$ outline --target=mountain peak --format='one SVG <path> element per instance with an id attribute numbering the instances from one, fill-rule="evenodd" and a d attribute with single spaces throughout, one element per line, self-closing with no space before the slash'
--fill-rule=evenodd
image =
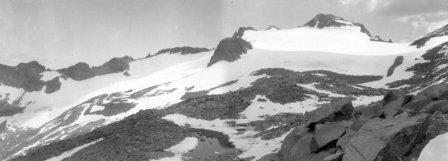
<path id="1" fill-rule="evenodd" d="M 360 27 L 360 31 L 366 34 L 370 37 L 371 37 L 371 35 L 364 25 L 359 23 L 347 21 L 345 20 L 341 17 L 336 16 L 332 14 L 323 14 L 321 13 L 314 16 L 314 18 L 307 22 L 304 26 L 312 27 L 316 27 L 320 29 L 327 27 L 332 27 L 351 26 L 356 26 Z"/>

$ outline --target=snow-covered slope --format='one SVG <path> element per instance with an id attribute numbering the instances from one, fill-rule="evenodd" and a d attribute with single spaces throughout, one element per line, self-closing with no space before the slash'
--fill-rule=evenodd
<path id="1" fill-rule="evenodd" d="M 420 48 L 421 47 L 425 47 L 426 49 L 430 49 L 438 45 L 447 41 L 448 41 L 448 25 L 445 25 L 445 26 L 430 33 L 421 38 L 416 40 L 410 44 Z"/>

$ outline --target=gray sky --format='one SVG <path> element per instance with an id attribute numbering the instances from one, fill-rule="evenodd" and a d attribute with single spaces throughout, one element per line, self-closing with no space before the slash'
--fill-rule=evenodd
<path id="1" fill-rule="evenodd" d="M 163 48 L 187 45 L 213 48 L 224 36 L 230 36 L 239 26 L 252 26 L 261 30 L 271 25 L 283 28 L 290 28 L 302 25 L 312 18 L 316 13 L 330 13 L 343 17 L 348 20 L 363 23 L 374 34 L 397 41 L 411 41 L 431 31 L 448 23 L 448 0 L 297 0 L 135 0 L 131 1 L 125 0 L 0 0 L 0 63 L 13 65 L 20 61 L 38 60 L 49 67 L 54 68 L 65 66 L 80 61 L 84 61 L 91 64 L 100 64 L 110 57 L 128 55 L 140 57 Z"/>

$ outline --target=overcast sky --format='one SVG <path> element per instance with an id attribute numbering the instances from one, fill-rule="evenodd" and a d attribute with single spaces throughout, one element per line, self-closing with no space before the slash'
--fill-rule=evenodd
<path id="1" fill-rule="evenodd" d="M 150 52 L 155 52 L 159 49 L 185 45 L 211 48 L 216 46 L 220 39 L 226 36 L 230 36 L 239 26 L 252 26 L 261 30 L 271 25 L 283 28 L 290 28 L 302 25 L 312 18 L 316 13 L 331 13 L 351 21 L 363 23 L 374 34 L 386 38 L 391 38 L 395 41 L 411 41 L 427 33 L 448 23 L 448 0 L 144 0 L 0 0 L 0 63 L 7 64 L 15 64 L 16 62 L 36 59 L 53 69 L 80 61 L 84 61 L 93 64 L 99 64 L 112 57 L 117 56 L 129 55 L 140 58 Z"/>

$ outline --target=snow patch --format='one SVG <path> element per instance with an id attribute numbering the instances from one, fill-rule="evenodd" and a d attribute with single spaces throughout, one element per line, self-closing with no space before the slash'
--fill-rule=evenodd
<path id="1" fill-rule="evenodd" d="M 326 94 L 330 97 L 346 97 L 348 96 L 344 95 L 333 93 L 329 91 L 320 89 L 318 89 L 314 86 L 318 83 L 312 83 L 310 84 L 297 84 L 300 86 L 309 90 L 318 92 L 319 93 Z"/>
<path id="2" fill-rule="evenodd" d="M 198 139 L 194 137 L 187 137 L 177 144 L 165 150 L 166 151 L 174 153 L 175 155 L 171 157 L 167 157 L 161 158 L 156 160 L 152 159 L 149 161 L 182 161 L 182 155 L 189 152 L 189 151 L 194 149 L 198 144 Z"/>
<path id="3" fill-rule="evenodd" d="M 230 140 L 234 144 L 236 148 L 244 151 L 238 156 L 241 158 L 255 157 L 253 160 L 258 160 L 264 155 L 277 152 L 281 146 L 281 142 L 283 141 L 287 134 L 281 136 L 270 140 L 263 140 L 259 137 L 257 138 L 254 136 L 258 133 L 252 130 L 248 130 L 243 133 L 239 133 L 235 128 L 227 126 L 226 122 L 232 120 L 228 120 L 216 119 L 211 121 L 193 118 L 180 114 L 171 114 L 162 118 L 171 121 L 181 126 L 189 125 L 190 127 L 197 128 L 207 129 L 209 130 L 221 132 L 229 136 Z"/>
<path id="4" fill-rule="evenodd" d="M 356 97 L 356 99 L 352 101 L 353 106 L 358 106 L 367 105 L 373 102 L 376 102 L 381 100 L 385 97 L 383 96 L 360 96 Z"/>
<path id="5" fill-rule="evenodd" d="M 270 116 L 282 113 L 303 113 L 317 109 L 321 105 L 327 102 L 318 102 L 318 98 L 313 95 L 307 95 L 312 97 L 300 102 L 289 103 L 285 104 L 274 103 L 272 102 L 264 96 L 257 95 L 250 105 L 242 112 L 240 114 L 242 118 L 237 120 L 237 123 L 247 123 L 252 121 L 263 120 L 263 117 Z M 265 101 L 258 101 L 260 100 L 267 100 Z"/>
<path id="6" fill-rule="evenodd" d="M 77 152 L 81 150 L 98 142 L 102 140 L 102 138 L 93 142 L 82 145 L 75 148 L 69 151 L 67 151 L 60 155 L 46 160 L 47 161 L 62 161 L 62 160 L 71 156 Z"/>
<path id="7" fill-rule="evenodd" d="M 55 71 L 45 71 L 41 73 L 42 77 L 41 78 L 42 81 L 49 81 L 55 78 L 56 77 L 60 76 L 61 74 L 59 72 Z"/>

